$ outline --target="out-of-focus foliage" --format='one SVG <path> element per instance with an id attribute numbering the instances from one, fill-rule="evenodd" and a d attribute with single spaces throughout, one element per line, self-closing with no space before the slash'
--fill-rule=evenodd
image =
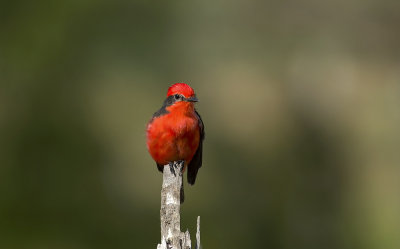
<path id="1" fill-rule="evenodd" d="M 159 212 L 161 177 L 145 148 L 145 126 L 154 111 L 159 108 L 171 83 L 184 81 L 192 85 L 200 99 L 198 106 L 206 127 L 204 163 L 195 186 L 186 186 L 186 201 L 182 208 L 183 227 L 194 231 L 196 215 L 202 215 L 202 248 L 261 248 L 304 249 L 337 248 L 390 249 L 400 248 L 400 110 L 400 2 L 387 0 L 290 1 L 208 1 L 96 1 L 88 0 L 56 1 L 22 1 L 0 3 L 0 249 L 67 248 L 155 248 L 159 240 Z"/>

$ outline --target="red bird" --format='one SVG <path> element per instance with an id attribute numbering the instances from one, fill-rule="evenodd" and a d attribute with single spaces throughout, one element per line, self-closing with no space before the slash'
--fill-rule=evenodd
<path id="1" fill-rule="evenodd" d="M 166 98 L 162 106 L 153 116 L 147 126 L 147 147 L 150 154 L 155 161 L 159 171 L 163 172 L 163 166 L 174 161 L 185 160 L 183 171 L 188 167 L 187 179 L 189 184 L 194 185 L 197 173 L 202 164 L 202 145 L 205 134 L 204 127 L 201 117 L 195 109 L 194 102 L 198 101 L 193 89 L 188 85 L 184 83 L 176 83 L 169 87 Z"/>

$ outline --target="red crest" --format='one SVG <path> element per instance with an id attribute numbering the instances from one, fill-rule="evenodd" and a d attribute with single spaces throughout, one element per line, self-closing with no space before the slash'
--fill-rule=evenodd
<path id="1" fill-rule="evenodd" d="M 187 98 L 191 97 L 195 95 L 194 90 L 188 85 L 184 83 L 176 83 L 169 87 L 167 94 L 167 97 L 175 94 L 179 94 L 183 95 Z"/>

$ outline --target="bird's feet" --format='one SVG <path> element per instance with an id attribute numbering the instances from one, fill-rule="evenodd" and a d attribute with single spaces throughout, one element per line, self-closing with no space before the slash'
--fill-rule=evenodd
<path id="1" fill-rule="evenodd" d="M 170 162 L 168 163 L 169 165 L 170 171 L 176 178 L 175 166 L 174 162 Z"/>
<path id="2" fill-rule="evenodd" d="M 176 163 L 172 162 L 169 162 L 169 165 L 171 173 L 176 177 L 176 172 L 178 169 L 178 165 L 181 165 L 180 171 L 182 174 L 184 167 L 184 160 L 180 160 L 176 161 Z"/>
<path id="3" fill-rule="evenodd" d="M 184 160 L 177 160 L 179 161 L 175 161 L 177 162 L 176 167 L 179 165 L 181 165 L 181 170 L 180 168 L 181 172 L 182 172 L 184 168 Z"/>

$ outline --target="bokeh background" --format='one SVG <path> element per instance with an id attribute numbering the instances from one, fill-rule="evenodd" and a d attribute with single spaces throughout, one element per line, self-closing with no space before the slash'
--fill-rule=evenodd
<path id="1" fill-rule="evenodd" d="M 196 216 L 201 215 L 203 248 L 212 248 L 337 249 L 341 248 L 386 249 L 400 248 L 400 7 L 400 2 L 388 0 L 286 1 L 226 0 L 180 1 L 73 0 L 69 1 L 20 1 L 2 1 L 0 11 L 0 249 L 24 249 L 155 248 L 160 239 L 159 217 L 161 177 L 145 148 L 145 124 L 162 103 L 168 87 L 175 82 L 187 82 L 194 88 L 200 100 L 197 106 L 206 126 L 204 162 L 194 187 L 185 186 L 186 200 L 182 208 L 182 226 L 194 233 Z"/>

